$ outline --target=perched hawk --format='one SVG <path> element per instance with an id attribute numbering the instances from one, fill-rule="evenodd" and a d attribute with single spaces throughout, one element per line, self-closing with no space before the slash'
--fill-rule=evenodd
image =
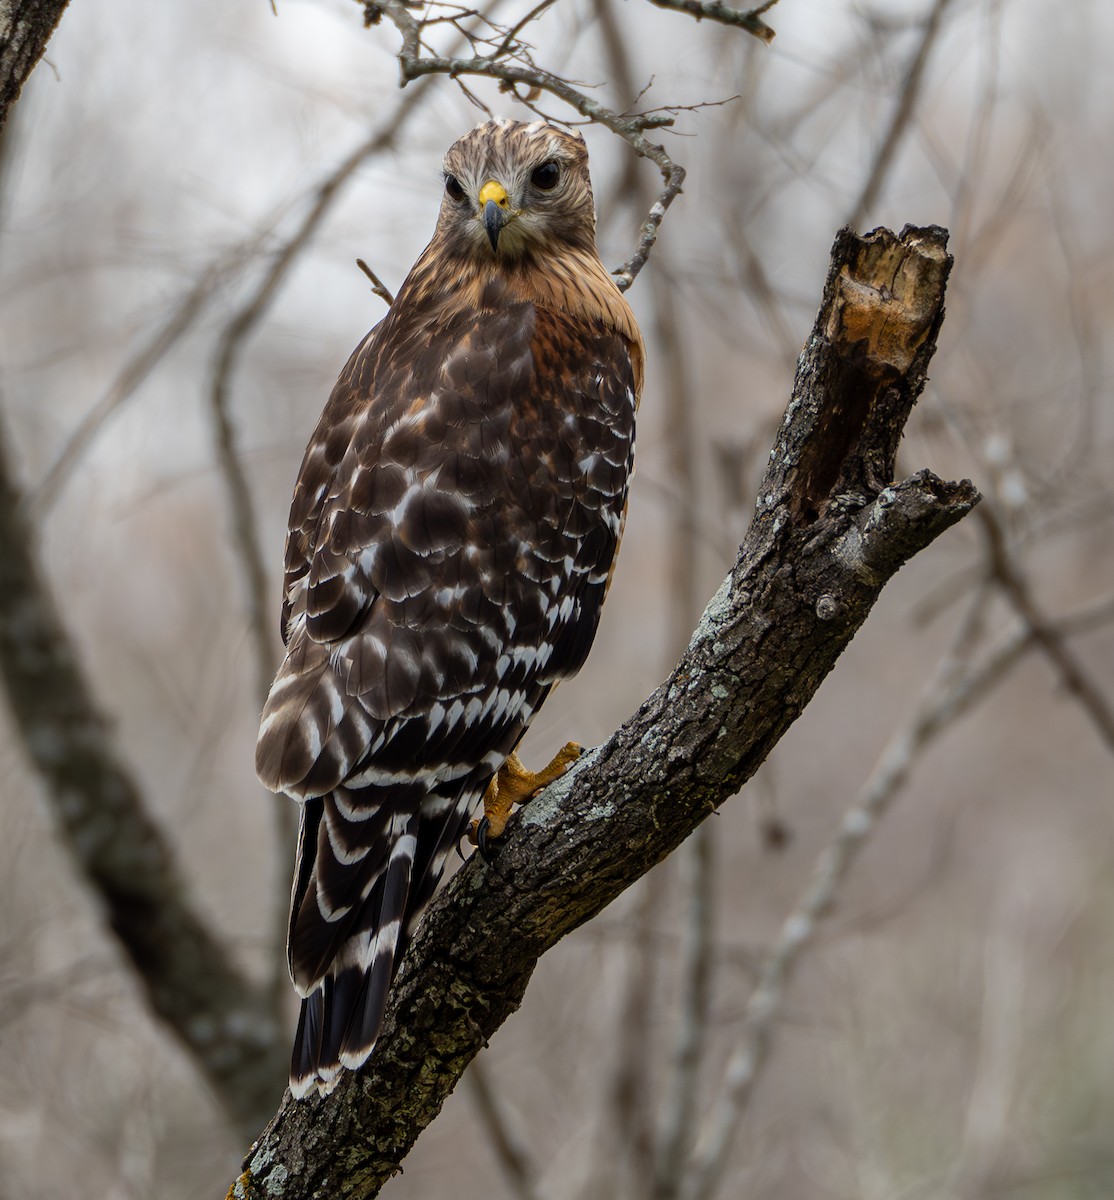
<path id="1" fill-rule="evenodd" d="M 593 640 L 622 534 L 643 370 L 643 346 L 633 314 L 597 256 L 592 192 L 584 140 L 541 122 L 491 121 L 462 136 L 444 158 L 444 195 L 434 237 L 409 274 L 386 318 L 361 342 L 342 372 L 306 450 L 292 501 L 286 549 L 282 632 L 287 652 L 264 709 L 255 762 L 261 781 L 301 802 L 301 823 L 289 922 L 288 957 L 293 983 L 303 999 L 292 1060 L 291 1091 L 328 1090 L 341 1069 L 361 1066 L 374 1048 L 392 979 L 410 936 L 481 796 L 487 813 L 479 833 L 498 837 L 510 806 L 560 774 L 578 750 L 571 745 L 537 776 L 524 769 L 514 750 L 552 687 L 581 668 Z"/>

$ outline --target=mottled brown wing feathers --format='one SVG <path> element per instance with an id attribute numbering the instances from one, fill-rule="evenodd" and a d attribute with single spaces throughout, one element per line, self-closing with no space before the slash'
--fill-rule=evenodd
<path id="1" fill-rule="evenodd" d="M 477 801 L 555 683 L 580 668 L 592 643 L 621 535 L 633 458 L 634 420 L 642 369 L 642 347 L 628 310 L 593 255 L 554 267 L 544 278 L 491 274 L 475 290 L 459 279 L 454 308 L 432 282 L 452 266 L 426 253 L 385 319 L 356 350 L 340 377 L 307 450 L 293 499 L 286 552 L 283 633 L 288 651 L 264 710 L 256 763 L 263 782 L 303 801 L 302 832 L 292 895 L 289 949 L 291 974 L 304 1000 L 291 1078 L 300 1092 L 367 1058 L 397 962 Z"/>

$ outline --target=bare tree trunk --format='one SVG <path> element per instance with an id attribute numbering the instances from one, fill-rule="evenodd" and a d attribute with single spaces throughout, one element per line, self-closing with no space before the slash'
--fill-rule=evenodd
<path id="1" fill-rule="evenodd" d="M 837 236 L 818 320 L 799 362 L 794 391 L 770 457 L 756 511 L 734 569 L 708 607 L 676 671 L 612 737 L 522 811 L 490 866 L 475 856 L 433 903 L 402 966 L 376 1052 L 363 1073 L 344 1073 L 332 1095 L 293 1102 L 288 1095 L 229 1195 L 246 1198 L 372 1197 L 393 1174 L 479 1049 L 520 1003 L 537 959 L 567 933 L 588 920 L 676 847 L 746 781 L 803 709 L 866 617 L 885 584 L 903 563 L 967 513 L 980 497 L 970 482 L 945 483 L 926 470 L 894 484 L 894 459 L 906 420 L 923 387 L 943 315 L 944 288 L 950 267 L 945 230 L 934 228 Z"/>

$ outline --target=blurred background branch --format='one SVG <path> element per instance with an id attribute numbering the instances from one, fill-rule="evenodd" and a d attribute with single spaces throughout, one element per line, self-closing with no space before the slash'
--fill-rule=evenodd
<path id="1" fill-rule="evenodd" d="M 228 956 L 190 902 L 171 847 L 149 815 L 131 773 L 121 760 L 102 711 L 58 610 L 41 577 L 31 529 L 26 520 L 0 425 L 0 673 L 13 719 L 51 803 L 56 825 L 156 1014 L 189 1051 L 243 1137 L 254 1135 L 273 1103 L 286 1060 L 285 1040 L 272 1005 Z"/>

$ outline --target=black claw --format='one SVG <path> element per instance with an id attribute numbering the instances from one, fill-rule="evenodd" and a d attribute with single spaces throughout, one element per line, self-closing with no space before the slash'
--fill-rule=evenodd
<path id="1" fill-rule="evenodd" d="M 485 814 L 480 820 L 477 827 L 476 836 L 476 840 L 477 850 L 485 862 L 490 865 L 491 861 L 488 843 L 488 831 L 490 828 L 490 822 Z"/>

